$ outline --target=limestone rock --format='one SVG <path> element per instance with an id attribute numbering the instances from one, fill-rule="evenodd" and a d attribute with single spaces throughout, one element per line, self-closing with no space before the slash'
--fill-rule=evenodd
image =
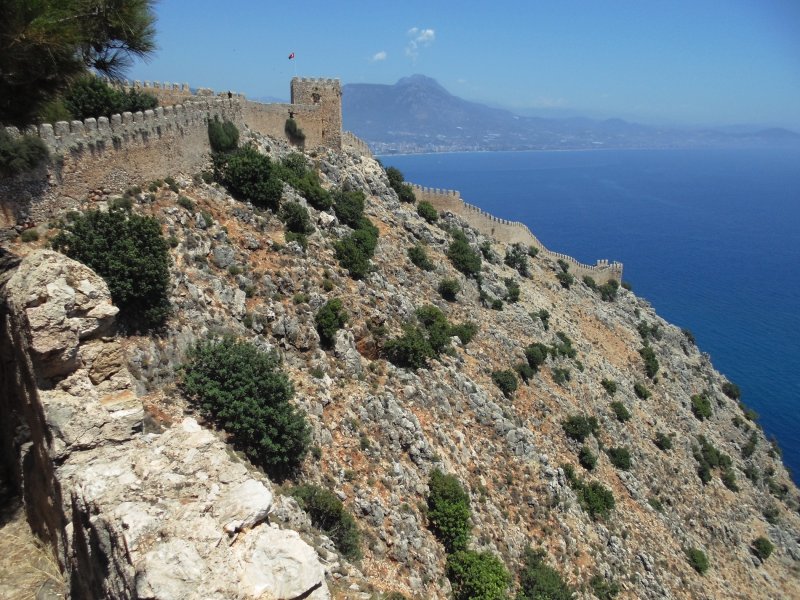
<path id="1" fill-rule="evenodd" d="M 277 599 L 308 598 L 312 600 L 330 600 L 330 594 L 325 583 L 325 574 L 316 552 L 293 531 L 279 529 L 275 526 L 268 527 L 262 526 L 248 535 L 243 542 L 235 547 L 242 564 L 241 589 L 247 598 L 273 598 Z"/>
<path id="2" fill-rule="evenodd" d="M 228 533 L 232 533 L 252 527 L 266 519 L 272 505 L 272 494 L 262 483 L 252 479 L 248 479 L 240 484 L 227 490 L 225 494 L 220 497 L 215 504 L 215 511 L 221 524 Z"/>

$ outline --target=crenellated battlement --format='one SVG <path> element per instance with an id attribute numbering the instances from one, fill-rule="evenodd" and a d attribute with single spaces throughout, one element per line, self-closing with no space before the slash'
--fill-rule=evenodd
<path id="1" fill-rule="evenodd" d="M 574 274 L 580 277 L 591 276 L 600 285 L 612 279 L 622 281 L 623 263 L 609 261 L 605 259 L 598 260 L 595 265 L 588 265 L 580 262 L 568 255 L 547 249 L 525 224 L 518 221 L 513 221 L 497 217 L 472 204 L 465 202 L 458 191 L 426 187 L 415 184 L 410 184 L 418 200 L 428 201 L 439 211 L 448 211 L 458 215 L 483 234 L 493 237 L 503 243 L 510 244 L 519 243 L 537 248 L 541 255 L 556 260 L 561 259 L 571 265 Z"/>
<path id="2" fill-rule="evenodd" d="M 207 126 L 209 119 L 229 120 L 241 129 L 245 128 L 291 142 L 286 133 L 287 119 L 295 119 L 305 135 L 303 148 L 342 148 L 341 113 L 341 85 L 338 79 L 310 78 L 294 78 L 291 83 L 292 103 L 261 103 L 248 100 L 244 95 L 231 91 L 219 92 L 209 88 L 193 88 L 187 83 L 178 83 L 124 80 L 107 82 L 123 90 L 138 89 L 155 95 L 161 105 L 153 110 L 31 126 L 21 131 L 15 128 L 5 128 L 14 138 L 24 133 L 42 139 L 55 159 L 50 167 L 17 177 L 0 179 L 0 226 L 9 227 L 21 223 L 40 222 L 66 210 L 80 208 L 88 190 L 122 191 L 126 188 L 179 173 L 196 173 L 207 168 L 210 154 Z M 363 154 L 371 154 L 366 144 L 351 134 L 346 136 L 349 150 Z"/>
<path id="3" fill-rule="evenodd" d="M 210 98 L 203 100 L 189 100 L 185 103 L 132 113 L 115 114 L 110 117 L 88 118 L 84 120 L 62 121 L 52 124 L 33 125 L 26 128 L 24 134 L 36 136 L 43 140 L 52 153 L 59 154 L 80 150 L 83 146 L 94 147 L 113 147 L 120 151 L 122 145 L 138 138 L 159 138 L 175 129 L 200 126 L 204 129 L 208 120 L 216 117 L 236 122 L 241 120 L 241 106 L 238 99 Z M 20 135 L 20 131 L 14 127 L 6 127 L 6 131 L 13 137 Z"/>

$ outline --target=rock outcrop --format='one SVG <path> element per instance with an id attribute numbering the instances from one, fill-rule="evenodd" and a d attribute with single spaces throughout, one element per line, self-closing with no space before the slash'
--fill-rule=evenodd
<path id="1" fill-rule="evenodd" d="M 119 341 L 114 336 L 114 308 L 105 282 L 90 269 L 55 252 L 39 251 L 29 255 L 14 268 L 4 287 L 3 362 L 4 415 L 15 417 L 14 426 L 3 431 L 4 440 L 16 440 L 21 461 L 15 478 L 24 485 L 28 516 L 33 527 L 56 547 L 59 561 L 70 577 L 72 598 L 129 598 L 171 600 L 241 598 L 329 598 L 324 569 L 314 550 L 295 533 L 268 522 L 273 503 L 272 483 L 244 463 L 231 456 L 224 443 L 190 417 L 159 433 L 144 433 L 142 400 L 138 397 Z"/>

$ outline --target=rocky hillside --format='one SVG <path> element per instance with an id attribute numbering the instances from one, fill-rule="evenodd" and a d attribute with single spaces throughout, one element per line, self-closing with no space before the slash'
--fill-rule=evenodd
<path id="1" fill-rule="evenodd" d="M 685 333 L 661 319 L 646 301 L 621 288 L 611 302 L 580 280 L 565 288 L 561 267 L 548 259 L 528 257 L 527 275 L 503 263 L 508 249 L 475 233 L 450 213 L 428 223 L 412 205 L 400 203 L 378 161 L 333 151 L 310 157 L 325 186 L 364 191 L 367 216 L 380 232 L 370 272 L 356 281 L 338 263 L 333 245 L 352 231 L 329 210 L 319 212 L 287 184 L 282 201 L 294 200 L 307 207 L 315 227 L 304 247 L 285 238 L 284 224 L 272 213 L 234 199 L 223 188 L 187 174 L 175 174 L 176 185 L 133 194 L 135 212 L 156 217 L 171 243 L 171 318 L 161 335 L 110 338 L 99 324 L 68 343 L 94 339 L 86 371 L 43 393 L 49 427 L 67 442 L 59 448 L 56 473 L 87 531 L 102 531 L 107 547 L 119 547 L 112 565 L 118 588 L 93 581 L 109 597 L 131 597 L 130 580 L 140 598 L 240 597 L 267 598 L 379 598 L 396 591 L 408 598 L 448 598 L 445 548 L 431 530 L 427 505 L 431 472 L 454 474 L 468 494 L 471 518 L 470 548 L 495 554 L 516 578 L 528 546 L 545 550 L 544 562 L 557 570 L 580 597 L 621 598 L 800 598 L 800 497 L 774 449 L 737 401 L 735 391 Z M 293 482 L 278 486 L 231 449 L 224 450 L 225 432 L 204 421 L 177 384 L 180 365 L 195 342 L 229 333 L 278 352 L 296 390 L 294 401 L 309 421 L 313 446 L 297 479 L 332 490 L 354 517 L 361 534 L 361 558 L 343 558 L 287 493 Z M 41 227 L 41 240 L 8 244 L 28 271 L 9 284 L 23 311 L 47 302 L 26 285 L 39 280 L 55 300 L 70 294 L 89 299 L 80 314 L 109 320 L 114 308 L 102 301 L 90 274 L 69 275 L 84 267 L 38 250 L 55 231 Z M 427 368 L 403 369 L 386 360 L 386 344 L 418 320 L 417 308 L 436 305 L 451 323 L 477 323 L 477 334 L 466 344 L 454 335 Z M 314 317 L 327 300 L 340 298 L 348 317 L 329 348 L 322 348 Z M 457 230 L 484 256 L 479 279 L 456 270 L 446 255 Z M 524 351 L 537 342 L 547 347 L 542 364 L 512 391 L 496 373 L 529 362 Z M 91 410 L 82 415 L 75 402 L 86 393 L 117 416 L 92 421 Z M 434 267 L 425 271 L 411 262 L 407 249 L 422 243 Z M 292 151 L 273 140 L 252 135 L 254 143 L 275 158 Z M 87 190 L 87 207 L 102 208 L 113 199 L 109 190 Z M 281 590 L 277 574 L 305 573 L 302 586 Z M 453 302 L 444 300 L 438 289 L 444 279 L 456 279 L 460 288 Z M 775 548 L 767 558 L 757 556 L 753 542 L 764 536 Z M 144 404 L 143 429 L 138 426 L 134 390 Z M 46 325 L 76 316 L 69 313 L 45 318 Z M 708 558 L 708 569 L 701 575 L 697 550 Z M 518 284 L 519 301 L 508 294 Z M 63 279 L 62 289 L 45 285 Z"/>

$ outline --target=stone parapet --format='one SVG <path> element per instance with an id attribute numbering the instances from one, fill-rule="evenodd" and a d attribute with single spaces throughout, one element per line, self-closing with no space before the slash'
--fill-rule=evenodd
<path id="1" fill-rule="evenodd" d="M 217 98 L 189 100 L 184 104 L 162 107 L 142 112 L 115 114 L 110 117 L 89 118 L 82 121 L 76 120 L 69 122 L 64 121 L 25 128 L 25 134 L 37 136 L 43 140 L 51 152 L 62 155 L 69 152 L 80 151 L 85 147 L 94 148 L 114 148 L 119 150 L 123 144 L 138 140 L 158 139 L 171 132 L 184 130 L 188 128 L 205 128 L 209 119 L 216 117 L 236 122 L 241 122 L 241 101 L 237 99 Z M 14 127 L 7 127 L 6 131 L 13 136 L 17 136 L 21 133 Z"/>

